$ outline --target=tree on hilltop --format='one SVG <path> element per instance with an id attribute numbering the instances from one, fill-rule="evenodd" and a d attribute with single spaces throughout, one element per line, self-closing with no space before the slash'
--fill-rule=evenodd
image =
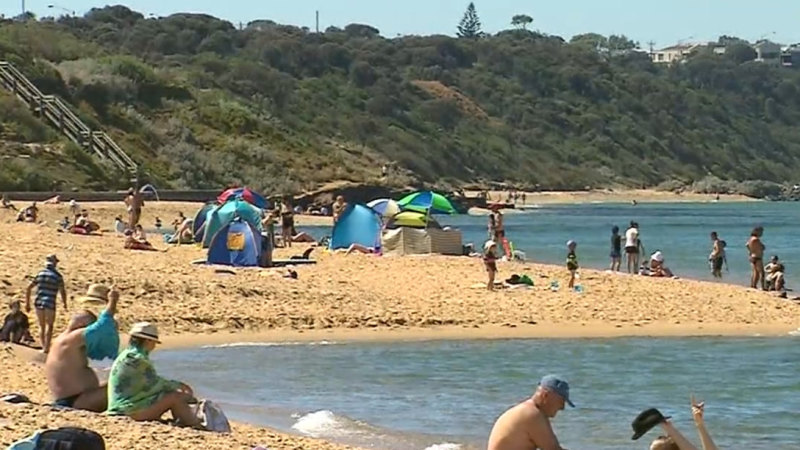
<path id="1" fill-rule="evenodd" d="M 468 38 L 473 39 L 481 37 L 483 33 L 481 29 L 481 23 L 476 10 L 474 3 L 470 2 L 465 13 L 458 26 L 458 37 L 463 38 Z"/>
<path id="2" fill-rule="evenodd" d="M 527 30 L 527 26 L 533 22 L 533 18 L 527 15 L 523 14 L 513 15 L 511 22 L 512 25 L 520 29 Z"/>

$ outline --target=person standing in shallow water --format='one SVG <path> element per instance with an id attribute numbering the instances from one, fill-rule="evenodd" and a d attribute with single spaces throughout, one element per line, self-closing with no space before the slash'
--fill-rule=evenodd
<path id="1" fill-rule="evenodd" d="M 611 261 L 610 270 L 613 271 L 619 271 L 621 263 L 621 237 L 619 234 L 619 227 L 613 225 L 611 233 L 611 244 L 610 257 Z"/>
<path id="2" fill-rule="evenodd" d="M 761 290 L 766 290 L 766 284 L 764 272 L 763 255 L 764 255 L 765 247 L 761 239 L 763 235 L 763 227 L 757 226 L 752 230 L 751 235 L 746 244 L 746 247 L 749 253 L 749 261 L 751 265 L 751 288 L 757 288 L 760 282 Z"/>
<path id="3" fill-rule="evenodd" d="M 716 231 L 712 231 L 710 235 L 712 242 L 712 249 L 709 258 L 712 271 L 712 274 L 715 278 L 722 279 L 722 270 L 725 259 L 725 242 L 720 239 Z"/>

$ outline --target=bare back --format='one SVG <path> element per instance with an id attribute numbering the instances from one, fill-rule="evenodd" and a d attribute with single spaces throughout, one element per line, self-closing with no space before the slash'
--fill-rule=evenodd
<path id="1" fill-rule="evenodd" d="M 496 422 L 489 437 L 488 450 L 533 450 L 537 449 L 554 450 L 561 448 L 552 430 L 549 420 L 535 405 L 533 399 L 529 399 L 504 412 Z"/>
<path id="2" fill-rule="evenodd" d="M 45 371 L 50 391 L 56 399 L 60 399 L 78 395 L 99 386 L 99 381 L 94 371 L 89 367 L 85 347 L 80 339 L 76 339 L 76 333 L 82 333 L 83 329 L 71 331 L 66 331 L 57 336 L 51 343 L 51 348 L 45 363 Z"/>

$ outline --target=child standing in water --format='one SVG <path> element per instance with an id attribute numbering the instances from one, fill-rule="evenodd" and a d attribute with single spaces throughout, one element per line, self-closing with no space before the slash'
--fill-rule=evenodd
<path id="1" fill-rule="evenodd" d="M 578 260 L 575 251 L 577 244 L 575 241 L 571 240 L 567 242 L 567 246 L 568 252 L 566 262 L 568 271 L 570 272 L 569 288 L 574 289 L 575 278 L 576 276 L 576 272 L 579 267 Z"/>
<path id="2" fill-rule="evenodd" d="M 488 282 L 487 286 L 488 290 L 493 291 L 494 289 L 494 282 L 497 271 L 496 260 L 497 262 L 496 247 L 496 243 L 492 240 L 488 240 L 484 246 L 483 260 L 488 276 Z"/>
<path id="3" fill-rule="evenodd" d="M 619 271 L 621 262 L 621 237 L 619 233 L 619 226 L 612 226 L 611 242 L 611 246 L 610 255 L 611 260 L 610 271 Z"/>

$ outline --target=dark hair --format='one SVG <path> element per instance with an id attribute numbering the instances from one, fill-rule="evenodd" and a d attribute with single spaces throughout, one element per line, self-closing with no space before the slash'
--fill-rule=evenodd
<path id="1" fill-rule="evenodd" d="M 612 228 L 612 233 L 616 233 L 615 234 L 619 232 L 619 227 L 615 225 Z"/>
<path id="2" fill-rule="evenodd" d="M 718 235 L 719 234 L 715 231 L 711 231 L 710 235 L 714 237 L 717 237 Z"/>
<path id="3" fill-rule="evenodd" d="M 755 236 L 758 237 L 762 232 L 763 234 L 763 227 L 761 226 L 756 226 L 751 232 L 751 236 Z"/>

